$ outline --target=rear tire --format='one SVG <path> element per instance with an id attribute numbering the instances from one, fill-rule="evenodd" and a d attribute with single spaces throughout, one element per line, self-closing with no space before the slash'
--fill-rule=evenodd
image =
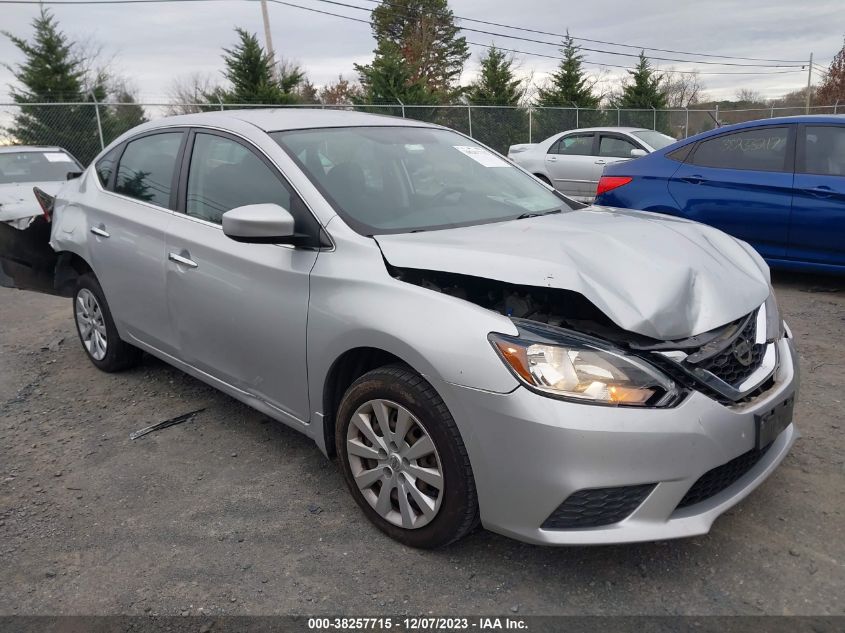
<path id="1" fill-rule="evenodd" d="M 105 372 L 118 372 L 137 365 L 142 355 L 141 350 L 121 340 L 100 284 L 93 273 L 86 273 L 79 278 L 73 298 L 74 319 L 79 337 L 84 351 L 95 367 Z"/>
<path id="2" fill-rule="evenodd" d="M 344 394 L 337 416 L 336 447 L 341 469 L 350 492 L 369 520 L 393 539 L 411 547 L 428 549 L 444 546 L 460 539 L 478 524 L 477 494 L 467 452 L 457 427 L 444 402 L 428 382 L 404 365 L 390 365 L 368 372 L 355 381 Z"/>

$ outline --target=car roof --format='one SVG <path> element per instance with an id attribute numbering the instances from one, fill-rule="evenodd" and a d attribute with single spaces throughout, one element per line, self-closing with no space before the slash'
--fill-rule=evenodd
<path id="1" fill-rule="evenodd" d="M 193 125 L 218 125 L 233 120 L 242 121 L 253 125 L 266 132 L 271 132 L 301 129 L 333 127 L 368 126 L 391 126 L 442 127 L 437 125 L 399 117 L 336 109 L 289 107 L 285 108 L 261 108 L 217 111 L 169 117 L 156 121 L 153 125 L 144 127 L 172 126 L 176 124 Z"/>
<path id="2" fill-rule="evenodd" d="M 37 146 L 15 145 L 10 145 L 8 146 L 0 146 L 0 154 L 5 153 L 36 152 L 68 152 L 64 149 L 57 146 Z"/>
<path id="3" fill-rule="evenodd" d="M 614 126 L 610 126 L 606 127 L 581 128 L 566 130 L 559 133 L 592 132 L 617 132 L 628 133 L 644 131 L 651 131 L 646 128 L 638 127 L 626 127 L 622 126 L 618 127 Z"/>

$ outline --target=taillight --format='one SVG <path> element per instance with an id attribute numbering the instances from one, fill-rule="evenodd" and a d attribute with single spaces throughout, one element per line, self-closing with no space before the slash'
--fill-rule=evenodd
<path id="1" fill-rule="evenodd" d="M 632 181 L 632 177 L 616 176 L 602 176 L 597 187 L 596 196 L 598 196 L 622 186 L 626 185 Z"/>

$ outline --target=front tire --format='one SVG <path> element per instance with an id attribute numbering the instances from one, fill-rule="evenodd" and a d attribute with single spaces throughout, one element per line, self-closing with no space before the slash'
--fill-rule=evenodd
<path id="1" fill-rule="evenodd" d="M 130 368 L 139 362 L 142 354 L 140 350 L 121 340 L 118 333 L 101 287 L 93 273 L 87 273 L 80 277 L 73 297 L 74 319 L 82 347 L 93 364 L 99 369 L 105 372 L 117 372 Z"/>
<path id="2" fill-rule="evenodd" d="M 478 522 L 477 494 L 467 452 L 453 418 L 441 398 L 428 382 L 405 366 L 391 365 L 368 372 L 355 381 L 345 393 L 338 411 L 336 431 L 336 448 L 344 478 L 351 493 L 368 518 L 381 530 L 399 542 L 412 547 L 429 549 L 447 545 L 465 536 Z"/>

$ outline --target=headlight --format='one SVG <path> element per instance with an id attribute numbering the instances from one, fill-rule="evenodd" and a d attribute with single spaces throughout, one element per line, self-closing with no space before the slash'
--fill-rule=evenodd
<path id="1" fill-rule="evenodd" d="M 660 407 L 673 404 L 678 395 L 678 389 L 673 381 L 645 362 L 620 350 L 613 350 L 596 341 L 580 336 L 548 331 L 544 327 L 520 327 L 520 336 L 516 337 L 492 333 L 489 338 L 502 359 L 519 380 L 531 388 L 548 395 L 585 403 L 611 405 Z"/>
<path id="2" fill-rule="evenodd" d="M 780 313 L 778 305 L 773 288 L 770 287 L 770 293 L 764 305 L 766 320 L 766 342 L 773 342 L 784 337 L 785 333 L 785 325 Z"/>

